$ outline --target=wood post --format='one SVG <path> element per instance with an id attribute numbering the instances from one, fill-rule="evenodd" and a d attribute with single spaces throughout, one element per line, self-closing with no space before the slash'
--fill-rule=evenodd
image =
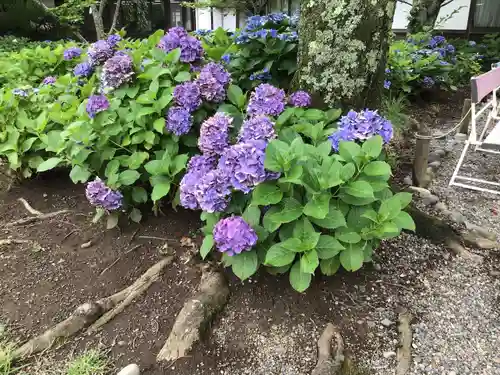
<path id="1" fill-rule="evenodd" d="M 471 111 L 470 113 L 471 105 L 471 99 L 465 99 L 464 102 L 461 115 L 461 119 L 465 118 L 460 126 L 459 131 L 459 133 L 466 134 L 468 134 L 469 130 L 469 126 L 471 119 Z"/>
<path id="2" fill-rule="evenodd" d="M 424 139 L 416 138 L 415 153 L 413 168 L 413 175 L 412 177 L 414 185 L 420 187 L 425 187 L 429 181 L 429 177 L 427 176 L 428 160 L 430 144 L 430 139 Z M 419 129 L 420 127 L 418 134 L 424 136 L 429 136 L 432 134 L 426 124 L 421 123 Z"/>

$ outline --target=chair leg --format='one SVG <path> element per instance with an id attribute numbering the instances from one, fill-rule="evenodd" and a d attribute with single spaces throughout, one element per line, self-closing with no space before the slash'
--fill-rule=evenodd
<path id="1" fill-rule="evenodd" d="M 450 180 L 449 186 L 450 186 L 454 183 L 464 159 L 470 145 L 470 142 L 467 140 L 465 143 L 464 149 L 463 150 L 456 167 Z"/>

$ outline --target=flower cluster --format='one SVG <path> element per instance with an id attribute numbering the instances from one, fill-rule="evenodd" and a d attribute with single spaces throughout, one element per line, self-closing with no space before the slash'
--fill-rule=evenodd
<path id="1" fill-rule="evenodd" d="M 238 137 L 238 142 L 243 142 L 255 140 L 260 140 L 269 141 L 277 137 L 274 128 L 274 123 L 266 116 L 262 115 L 258 115 L 250 118 L 244 121 L 240 130 Z"/>
<path id="2" fill-rule="evenodd" d="M 73 71 L 74 75 L 78 77 L 88 77 L 93 73 L 93 69 L 92 65 L 88 62 L 83 62 L 81 63 L 76 65 Z"/>
<path id="3" fill-rule="evenodd" d="M 121 208 L 123 203 L 123 195 L 118 191 L 114 191 L 110 188 L 106 186 L 104 182 L 101 179 L 97 178 L 95 180 L 87 184 L 85 193 L 88 200 L 90 204 L 97 207 L 102 208 L 108 211 L 113 211 L 117 210 Z"/>
<path id="4" fill-rule="evenodd" d="M 200 90 L 198 85 L 194 82 L 186 82 L 176 86 L 174 90 L 174 99 L 177 105 L 182 107 L 191 112 L 197 109 L 202 103 Z"/>
<path id="5" fill-rule="evenodd" d="M 204 176 L 209 172 L 215 169 L 217 162 L 216 157 L 202 155 L 198 155 L 191 158 L 188 164 L 186 173 L 180 183 L 180 201 L 182 206 L 194 210 L 200 208 L 197 198 L 195 196 L 195 188 L 203 176 Z"/>
<path id="6" fill-rule="evenodd" d="M 97 114 L 98 113 L 107 110 L 109 107 L 109 102 L 105 95 L 93 95 L 89 97 L 86 107 L 86 110 L 90 118 L 94 118 Z"/>
<path id="7" fill-rule="evenodd" d="M 426 88 L 432 88 L 435 84 L 435 80 L 431 77 L 427 76 L 423 78 L 422 83 L 423 87 Z"/>
<path id="8" fill-rule="evenodd" d="M 15 96 L 26 97 L 28 96 L 28 92 L 22 89 L 17 88 L 12 90 L 12 94 L 17 95 Z"/>
<path id="9" fill-rule="evenodd" d="M 81 48 L 75 47 L 71 47 L 67 49 L 66 49 L 63 54 L 64 60 L 66 60 L 68 61 L 79 57 L 80 56 L 82 52 Z"/>
<path id="10" fill-rule="evenodd" d="M 116 34 L 111 34 L 113 35 L 108 36 L 107 40 L 106 40 L 110 46 L 114 48 L 122 39 L 120 35 Z"/>
<path id="11" fill-rule="evenodd" d="M 174 27 L 169 29 L 166 35 L 162 38 L 158 44 L 158 48 L 168 52 L 180 47 L 181 52 L 180 61 L 187 63 L 191 63 L 200 60 L 203 54 L 203 50 L 201 42 L 197 38 L 190 36 L 184 28 L 180 27 Z"/>
<path id="12" fill-rule="evenodd" d="M 188 109 L 181 107 L 176 107 L 174 106 L 169 109 L 167 113 L 166 124 L 165 126 L 166 130 L 178 136 L 180 136 L 188 133 L 191 128 L 192 124 L 192 117 L 190 112 Z"/>
<path id="13" fill-rule="evenodd" d="M 292 106 L 299 107 L 309 107 L 311 104 L 311 97 L 308 92 L 301 90 L 300 90 L 291 94 L 289 98 L 289 102 Z"/>
<path id="14" fill-rule="evenodd" d="M 258 237 L 256 233 L 246 221 L 241 216 L 233 216 L 220 220 L 215 226 L 213 232 L 214 239 L 217 249 L 229 256 L 233 256 L 242 252 L 250 250 L 258 242 Z"/>
<path id="15" fill-rule="evenodd" d="M 124 54 L 116 54 L 116 55 L 107 60 L 104 64 L 101 76 L 101 84 L 104 89 L 112 90 L 117 88 L 126 82 L 130 81 L 134 73 L 134 68 L 132 60 L 128 55 Z"/>
<path id="16" fill-rule="evenodd" d="M 251 95 L 247 110 L 249 115 L 267 115 L 278 116 L 285 108 L 285 91 L 269 84 L 260 84 Z"/>
<path id="17" fill-rule="evenodd" d="M 266 67 L 260 72 L 256 72 L 252 73 L 249 77 L 249 80 L 254 81 L 252 80 L 257 80 L 266 81 L 271 79 L 272 77 L 267 67 Z"/>
<path id="18" fill-rule="evenodd" d="M 226 149 L 219 160 L 218 169 L 221 173 L 230 183 L 233 188 L 248 194 L 256 185 L 269 179 L 276 178 L 275 174 L 267 173 L 264 167 L 265 151 L 268 142 L 261 140 L 249 140 L 251 141 L 240 142 Z"/>
<path id="19" fill-rule="evenodd" d="M 379 115 L 378 112 L 366 109 L 366 110 L 358 112 L 352 110 L 345 116 L 340 119 L 337 132 L 333 133 L 329 138 L 335 151 L 338 151 L 339 143 L 341 141 L 351 141 L 358 140 L 363 141 L 375 135 L 380 135 L 385 143 L 387 143 L 392 139 L 393 133 L 393 128 L 391 122 Z"/>
<path id="20" fill-rule="evenodd" d="M 231 79 L 230 75 L 222 65 L 216 63 L 210 62 L 203 67 L 196 82 L 200 90 L 202 98 L 210 102 L 218 103 L 224 100 L 226 95 L 226 89 Z"/>
<path id="21" fill-rule="evenodd" d="M 42 82 L 42 85 L 53 85 L 56 81 L 56 77 L 50 76 L 48 76 L 44 78 Z"/>
<path id="22" fill-rule="evenodd" d="M 113 56 L 114 52 L 114 48 L 105 40 L 99 40 L 89 46 L 87 53 L 90 64 L 93 66 L 100 65 Z"/>
<path id="23" fill-rule="evenodd" d="M 229 128 L 233 119 L 225 114 L 219 112 L 203 122 L 200 130 L 200 134 L 198 144 L 199 149 L 206 155 L 219 155 L 229 146 Z"/>
<path id="24" fill-rule="evenodd" d="M 237 36 L 235 39 L 235 44 L 245 44 L 249 43 L 253 40 L 262 39 L 271 39 L 275 38 L 292 42 L 298 41 L 298 36 L 295 30 L 289 31 L 290 27 L 296 27 L 296 25 L 286 13 L 274 13 L 267 16 L 252 16 L 247 19 L 246 25 Z"/>

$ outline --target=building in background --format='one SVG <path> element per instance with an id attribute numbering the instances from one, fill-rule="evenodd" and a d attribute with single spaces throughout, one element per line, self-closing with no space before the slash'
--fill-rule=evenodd
<path id="1" fill-rule="evenodd" d="M 453 0 L 442 8 L 438 17 L 438 29 L 446 32 L 455 33 L 483 33 L 500 32 L 500 0 Z M 222 11 L 215 9 L 198 9 L 196 12 L 196 20 L 197 28 L 202 29 L 213 29 L 218 27 L 222 27 L 231 30 L 243 26 L 245 15 L 237 15 L 229 10 Z M 402 32 L 406 31 L 411 0 L 405 0 L 405 3 L 399 2 L 397 4 L 393 25 L 394 32 Z M 292 14 L 300 5 L 300 0 L 271 0 L 268 6 L 268 11 L 282 11 Z"/>

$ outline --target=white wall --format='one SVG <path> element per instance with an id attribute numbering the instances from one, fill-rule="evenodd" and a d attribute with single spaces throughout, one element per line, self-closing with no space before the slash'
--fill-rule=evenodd
<path id="1" fill-rule="evenodd" d="M 444 30 L 466 30 L 471 0 L 453 0 L 452 2 L 441 9 L 437 20 L 446 18 L 455 10 L 462 7 L 453 17 L 440 25 L 439 29 Z M 399 30 L 401 29 L 405 29 L 408 22 L 408 16 L 411 6 L 398 2 L 396 8 L 393 24 L 393 29 Z M 410 4 L 413 0 L 405 0 Z"/>
<path id="2" fill-rule="evenodd" d="M 438 20 L 449 16 L 452 12 L 460 7 L 463 7 L 452 18 L 442 24 L 440 28 L 442 30 L 466 30 L 471 0 L 453 0 L 450 4 L 443 7 L 440 11 L 438 18 Z M 223 16 L 219 11 L 214 9 L 214 28 L 222 27 L 228 30 L 234 30 L 236 27 L 236 18 L 234 13 L 225 11 Z M 398 2 L 396 8 L 393 24 L 393 29 L 398 30 L 405 29 L 408 22 L 408 14 L 411 7 L 406 4 Z M 198 29 L 211 29 L 211 24 L 210 11 L 208 10 L 197 10 L 197 22 L 196 24 Z M 412 0 L 405 0 L 411 4 Z"/>

